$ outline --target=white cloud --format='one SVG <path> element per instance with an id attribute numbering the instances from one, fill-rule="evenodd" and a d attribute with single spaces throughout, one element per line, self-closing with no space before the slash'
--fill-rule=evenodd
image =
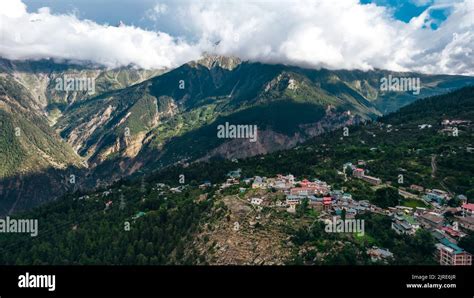
<path id="1" fill-rule="evenodd" d="M 75 15 L 53 15 L 48 8 L 39 9 L 37 13 L 27 13 L 26 8 L 19 0 L 0 1 L 0 56 L 9 59 L 39 59 L 43 58 L 64 59 L 95 62 L 110 67 L 114 67 L 132 64 L 145 68 L 166 68 L 174 67 L 200 56 L 200 51 L 195 47 L 181 40 L 162 32 L 147 31 L 133 26 L 122 26 L 118 27 L 101 25 L 89 20 L 79 20 Z"/>
<path id="2" fill-rule="evenodd" d="M 147 18 L 153 21 L 157 21 L 160 15 L 166 14 L 168 11 L 168 7 L 166 4 L 162 3 L 156 3 L 154 7 L 151 9 L 147 10 L 145 14 Z"/>
<path id="3" fill-rule="evenodd" d="M 173 67 L 198 57 L 204 52 L 238 56 L 245 60 L 313 67 L 364 69 L 380 68 L 395 70 L 409 70 L 433 73 L 467 74 L 474 75 L 473 55 L 474 43 L 474 1 L 454 2 L 437 1 L 418 17 L 406 23 L 393 19 L 390 9 L 372 4 L 362 5 L 356 0 L 333 1 L 329 0 L 310 0 L 240 1 L 236 0 L 216 1 L 194 1 L 188 0 L 168 2 L 162 1 L 145 13 L 148 18 L 157 20 L 163 15 L 190 38 L 186 40 L 175 38 L 165 33 L 156 33 L 129 26 L 118 27 L 102 26 L 91 21 L 79 20 L 74 15 L 54 15 L 45 10 L 34 13 L 26 13 L 25 6 L 18 0 L 11 0 L 0 3 L 1 33 L 0 56 L 19 59 L 52 57 L 66 59 L 89 60 L 109 66 L 126 65 L 132 63 L 144 68 L 159 67 Z M 430 29 L 430 11 L 449 7 L 451 14 L 436 30 Z M 34 18 L 42 21 L 31 22 Z"/>

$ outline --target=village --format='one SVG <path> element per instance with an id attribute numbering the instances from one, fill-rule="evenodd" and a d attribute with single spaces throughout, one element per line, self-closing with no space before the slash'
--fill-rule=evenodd
<path id="1" fill-rule="evenodd" d="M 324 221 L 336 219 L 354 219 L 358 214 L 371 213 L 376 213 L 388 216 L 393 220 L 391 227 L 397 234 L 414 235 L 418 229 L 424 229 L 430 232 L 436 241 L 436 259 L 440 265 L 472 265 L 472 255 L 457 245 L 462 237 L 467 236 L 467 232 L 474 231 L 474 204 L 467 202 L 466 196 L 457 194 L 456 198 L 461 202 L 461 207 L 451 207 L 445 203 L 454 198 L 448 192 L 437 189 L 427 189 L 418 185 L 411 185 L 407 188 L 399 187 L 397 192 L 404 198 L 423 201 L 427 207 L 416 207 L 400 206 L 381 208 L 371 203 L 367 200 L 354 200 L 351 194 L 340 189 L 332 189 L 331 185 L 318 179 L 310 181 L 306 179 L 299 180 L 291 174 L 285 175 L 280 174 L 275 177 L 263 177 L 241 178 L 241 170 L 237 169 L 228 173 L 228 179 L 218 187 L 222 190 L 235 185 L 240 185 L 239 192 L 246 193 L 252 190 L 252 195 L 246 198 L 249 204 L 259 207 L 276 208 L 291 213 L 296 213 L 298 205 L 307 204 L 308 208 L 315 211 L 319 220 Z M 378 188 L 382 185 L 382 180 L 376 177 L 365 175 L 365 170 L 350 163 L 344 164 L 344 171 L 352 170 L 351 177 L 355 179 L 360 179 Z M 385 260 L 394 256 L 388 249 L 373 247 L 366 252 L 375 260 Z M 209 181 L 207 185 L 202 183 L 201 188 L 210 186 Z M 358 165 L 364 165 L 364 161 L 358 161 Z M 242 184 L 247 186 L 242 188 Z"/>
<path id="2" fill-rule="evenodd" d="M 400 235 L 414 235 L 420 229 L 428 230 L 436 241 L 436 252 L 434 257 L 440 265 L 472 265 L 472 255 L 458 246 L 458 242 L 470 232 L 474 231 L 474 204 L 468 202 L 467 197 L 463 195 L 456 195 L 456 200 L 460 201 L 460 207 L 451 207 L 446 203 L 455 198 L 449 193 L 439 189 L 427 189 L 422 186 L 413 184 L 408 187 L 397 187 L 398 194 L 405 199 L 421 201 L 425 207 L 400 205 L 383 209 L 367 200 L 356 200 L 344 188 L 336 189 L 324 181 L 317 179 L 299 179 L 291 174 L 284 175 L 279 174 L 274 177 L 266 177 L 256 176 L 248 178 L 242 176 L 241 168 L 227 173 L 227 180 L 220 184 L 213 184 L 209 181 L 205 181 L 197 187 L 205 192 L 212 188 L 216 189 L 216 194 L 224 195 L 227 189 L 236 189 L 239 198 L 243 199 L 247 204 L 259 213 L 264 207 L 291 214 L 297 214 L 299 206 L 304 205 L 319 221 L 326 222 L 340 219 L 344 221 L 355 219 L 358 214 L 373 213 L 391 217 L 391 230 Z M 343 165 L 343 171 L 338 173 L 345 175 L 345 179 L 359 179 L 375 188 L 386 187 L 393 187 L 376 177 L 367 175 L 363 166 L 367 164 L 359 159 L 355 164 L 348 162 Z M 153 190 L 166 201 L 168 194 L 184 192 L 190 185 L 183 183 L 175 188 L 162 183 L 157 183 Z M 374 247 L 367 249 L 367 253 L 373 261 L 385 262 L 394 256 L 387 248 Z M 112 189 L 108 189 L 97 195 L 96 202 L 100 199 L 105 200 L 104 214 L 113 206 Z M 131 223 L 148 214 L 142 210 L 130 218 Z M 123 209 L 125 205 L 123 194 L 120 194 L 119 208 Z M 204 193 L 195 200 L 200 201 L 207 199 L 208 195 Z M 84 195 L 77 200 L 91 200 L 90 196 Z M 253 226 L 257 225 L 261 216 L 256 216 Z"/>

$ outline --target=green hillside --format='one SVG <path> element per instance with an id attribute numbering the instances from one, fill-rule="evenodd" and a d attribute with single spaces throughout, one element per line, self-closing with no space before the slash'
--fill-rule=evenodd
<path id="1" fill-rule="evenodd" d="M 450 93 L 422 100 L 408 106 L 399 112 L 388 115 L 376 121 L 351 127 L 349 136 L 342 137 L 342 131 L 334 131 L 312 139 L 297 148 L 240 160 L 236 163 L 224 160 L 192 164 L 186 167 L 169 167 L 143 179 L 119 181 L 108 190 L 104 189 L 68 196 L 17 216 L 24 218 L 38 218 L 42 230 L 37 238 L 21 235 L 8 235 L 0 238 L 0 264 L 202 264 L 213 263 L 213 257 L 220 248 L 207 238 L 198 235 L 215 235 L 222 225 L 229 221 L 229 196 L 240 196 L 238 186 L 217 193 L 218 185 L 207 190 L 196 187 L 206 179 L 214 183 L 224 182 L 228 171 L 241 167 L 243 178 L 258 175 L 270 177 L 280 173 L 292 173 L 298 177 L 318 178 L 328 182 L 335 188 L 342 187 L 350 191 L 356 200 L 367 199 L 379 205 L 375 192 L 368 184 L 357 180 L 345 181 L 337 172 L 346 161 L 366 160 L 370 174 L 392 182 L 392 186 L 416 184 L 448 190 L 454 194 L 466 194 L 471 202 L 474 194 L 473 167 L 473 154 L 466 151 L 466 146 L 472 145 L 474 131 L 472 124 L 459 127 L 459 136 L 444 135 L 440 132 L 442 120 L 453 119 L 473 121 L 474 86 Z M 362 238 L 324 233 L 322 224 L 315 222 L 311 214 L 293 216 L 286 213 L 276 213 L 263 208 L 263 218 L 272 218 L 264 227 L 255 227 L 252 233 L 246 231 L 239 241 L 252 241 L 253 233 L 274 233 L 273 250 L 291 241 L 292 247 L 287 247 L 289 254 L 281 256 L 286 264 L 360 264 L 372 264 L 365 253 L 366 248 L 375 245 L 388 248 L 396 255 L 391 263 L 409 265 L 434 264 L 431 255 L 434 248 L 432 236 L 422 231 L 413 236 L 399 236 L 390 229 L 390 220 L 380 215 L 364 215 L 367 225 L 366 235 Z M 179 175 L 185 175 L 187 187 L 179 194 L 157 184 L 162 183 L 179 186 Z M 431 177 L 431 157 L 434 153 L 438 158 L 437 174 Z M 315 251 L 338 250 L 323 259 L 315 257 Z M 405 177 L 404 184 L 399 184 L 395 178 L 402 172 Z M 432 123 L 432 128 L 421 128 L 417 125 Z M 109 207 L 104 206 L 107 201 L 113 201 Z"/>

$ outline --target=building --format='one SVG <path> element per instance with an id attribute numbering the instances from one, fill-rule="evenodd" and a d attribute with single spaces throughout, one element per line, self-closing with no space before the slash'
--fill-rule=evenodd
<path id="1" fill-rule="evenodd" d="M 473 231 L 474 231 L 474 217 L 461 217 L 457 216 L 455 217 L 460 227 L 461 227 L 468 230 Z"/>
<path id="2" fill-rule="evenodd" d="M 324 210 L 329 210 L 331 206 L 332 202 L 332 198 L 330 197 L 324 197 L 323 200 L 323 206 Z"/>
<path id="3" fill-rule="evenodd" d="M 433 192 L 428 192 L 424 197 L 423 195 L 423 199 L 428 202 L 435 202 L 439 204 L 443 203 L 444 197 L 440 195 Z"/>
<path id="4" fill-rule="evenodd" d="M 462 120 L 454 119 L 452 120 L 446 119 L 441 122 L 441 123 L 443 126 L 452 125 L 470 125 L 471 123 L 471 121 L 469 120 Z"/>
<path id="5" fill-rule="evenodd" d="M 231 178 L 239 179 L 241 175 L 241 170 L 239 167 L 239 169 L 232 171 L 231 171 L 226 175 Z"/>
<path id="6" fill-rule="evenodd" d="M 259 198 L 251 198 L 251 204 L 256 205 L 261 205 L 261 204 L 263 201 L 263 199 Z"/>
<path id="7" fill-rule="evenodd" d="M 286 204 L 290 206 L 293 205 L 299 204 L 301 199 L 303 199 L 303 197 L 296 195 L 291 195 L 291 194 L 286 196 Z"/>
<path id="8" fill-rule="evenodd" d="M 353 176 L 358 178 L 362 178 L 362 175 L 363 177 L 365 172 L 364 169 L 360 168 L 355 168 L 352 173 Z"/>
<path id="9" fill-rule="evenodd" d="M 473 217 L 474 215 L 474 203 L 467 203 L 469 204 L 464 204 L 461 206 L 461 210 L 462 210 L 464 216 L 471 217 Z"/>
<path id="10" fill-rule="evenodd" d="M 451 237 L 453 237 L 457 238 L 465 236 L 466 234 L 458 230 L 452 229 L 454 228 L 447 226 L 443 226 L 441 230 L 445 233 Z"/>
<path id="11" fill-rule="evenodd" d="M 461 248 L 455 244 L 450 242 L 446 239 L 441 239 L 440 243 L 436 244 L 436 256 L 438 260 L 440 265 L 449 265 L 453 266 L 464 265 L 472 265 L 472 255 Z"/>
<path id="12" fill-rule="evenodd" d="M 442 227 L 444 221 L 444 217 L 441 215 L 433 212 L 429 212 L 419 216 L 419 218 L 420 222 L 427 228 L 433 228 L 438 229 Z"/>
<path id="13" fill-rule="evenodd" d="M 456 197 L 460 202 L 461 200 L 461 204 L 466 204 L 467 202 L 468 201 L 466 196 L 461 194 Z"/>
<path id="14" fill-rule="evenodd" d="M 412 184 L 410 187 L 410 189 L 415 191 L 422 192 L 424 191 L 424 187 L 418 185 Z"/>
<path id="15" fill-rule="evenodd" d="M 252 189 L 265 189 L 267 186 L 267 184 L 265 183 L 263 178 L 259 176 L 256 176 L 252 184 Z"/>
<path id="16" fill-rule="evenodd" d="M 371 184 L 376 185 L 380 185 L 382 183 L 381 179 L 375 177 L 364 175 L 360 178 L 363 180 Z"/>
<path id="17" fill-rule="evenodd" d="M 419 223 L 415 220 L 412 216 L 404 214 L 395 214 L 394 217 L 391 227 L 397 234 L 403 234 L 414 235 L 416 232 L 420 227 Z"/>
<path id="18" fill-rule="evenodd" d="M 212 186 L 212 185 L 210 181 L 205 181 L 200 185 L 199 186 L 200 189 L 204 189 Z"/>
<path id="19" fill-rule="evenodd" d="M 392 253 L 387 249 L 382 249 L 374 246 L 374 247 L 368 249 L 367 252 L 373 262 L 377 261 L 381 261 L 386 262 L 391 258 L 393 258 L 393 253 Z"/>
<path id="20" fill-rule="evenodd" d="M 432 193 L 442 197 L 442 198 L 446 199 L 450 199 L 448 192 L 438 189 L 432 189 L 431 191 Z"/>
<path id="21" fill-rule="evenodd" d="M 305 196 L 309 196 L 317 194 L 320 194 L 320 192 L 318 188 L 316 187 L 295 187 L 290 190 L 290 194 L 293 195 Z"/>
<path id="22" fill-rule="evenodd" d="M 323 198 L 322 197 L 310 196 L 309 199 L 309 206 L 313 209 L 317 211 L 322 211 L 324 208 L 323 202 Z"/>

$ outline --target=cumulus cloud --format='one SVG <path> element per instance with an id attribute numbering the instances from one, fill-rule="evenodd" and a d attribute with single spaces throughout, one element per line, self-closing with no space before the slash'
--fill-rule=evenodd
<path id="1" fill-rule="evenodd" d="M 49 58 L 93 62 L 109 67 L 115 67 L 132 64 L 144 68 L 168 68 L 175 67 L 190 60 L 199 58 L 200 54 L 199 49 L 179 39 L 162 32 L 147 31 L 133 26 L 116 26 L 101 25 L 89 20 L 80 20 L 74 15 L 53 15 L 48 8 L 39 9 L 37 13 L 27 13 L 26 6 L 18 0 L 0 1 L 0 56 L 9 59 L 36 59 Z"/>
<path id="2" fill-rule="evenodd" d="M 165 16 L 186 38 L 175 37 L 163 32 L 153 32 L 130 26 L 113 27 L 101 25 L 69 15 L 56 15 L 45 9 L 34 13 L 27 13 L 25 5 L 18 0 L 10 0 L 0 3 L 1 37 L 0 56 L 12 59 L 47 58 L 86 60 L 112 67 L 131 64 L 146 68 L 173 67 L 198 58 L 203 52 L 237 56 L 245 60 L 294 65 L 313 68 L 348 69 L 359 69 L 366 70 L 375 68 L 432 73 L 465 74 L 474 75 L 473 55 L 474 43 L 474 1 L 468 0 L 449 3 L 437 0 L 419 16 L 406 23 L 394 19 L 390 9 L 372 4 L 361 5 L 357 0 L 334 1 L 328 0 L 240 1 L 236 0 L 216 1 L 161 1 L 144 13 L 148 19 L 157 20 Z M 436 30 L 430 29 L 431 12 L 436 9 L 450 9 L 450 15 Z"/>

